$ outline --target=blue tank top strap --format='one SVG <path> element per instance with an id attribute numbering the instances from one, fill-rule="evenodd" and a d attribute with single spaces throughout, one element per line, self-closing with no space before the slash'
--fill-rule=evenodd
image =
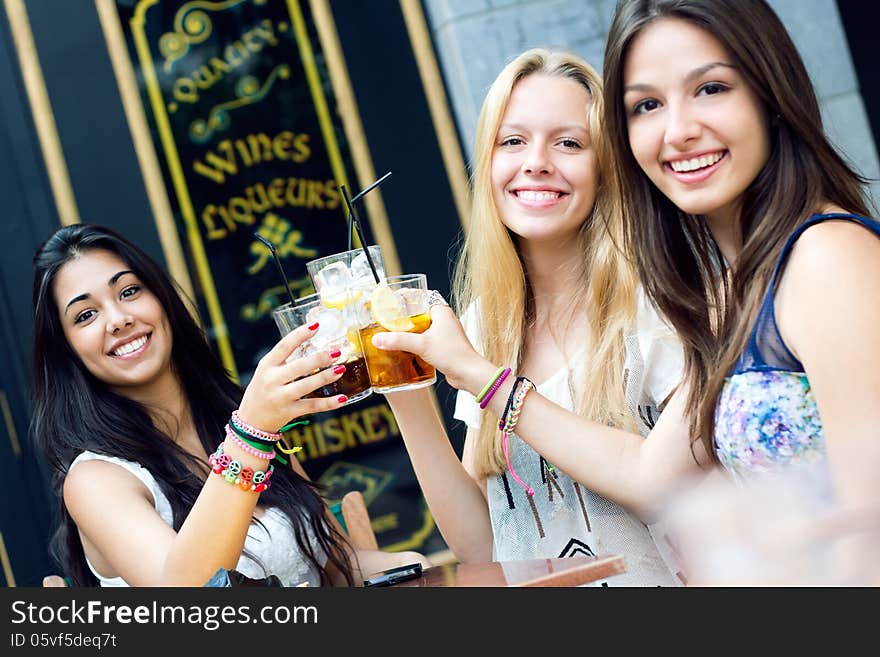
<path id="1" fill-rule="evenodd" d="M 780 370 L 798 372 L 803 371 L 803 366 L 784 343 L 775 319 L 775 294 L 778 277 L 795 242 L 809 227 L 828 220 L 843 219 L 858 222 L 880 237 L 880 222 L 857 215 L 842 213 L 814 214 L 791 234 L 783 247 L 775 267 L 755 323 L 745 350 L 734 369 L 732 374 L 754 370 Z"/>

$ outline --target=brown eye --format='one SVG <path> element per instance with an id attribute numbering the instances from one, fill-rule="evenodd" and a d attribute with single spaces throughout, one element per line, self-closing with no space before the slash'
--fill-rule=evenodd
<path id="1" fill-rule="evenodd" d="M 660 106 L 658 101 L 651 99 L 647 99 L 640 101 L 633 106 L 631 113 L 634 115 L 647 113 L 656 109 Z"/>
<path id="2" fill-rule="evenodd" d="M 78 324 L 88 320 L 95 314 L 95 311 L 91 309 L 84 311 L 76 316 L 74 320 L 74 324 Z"/>
<path id="3" fill-rule="evenodd" d="M 127 287 L 120 293 L 120 297 L 123 298 L 131 297 L 141 290 L 141 287 L 137 285 L 132 285 Z"/>
<path id="4" fill-rule="evenodd" d="M 725 91 L 729 88 L 719 83 L 712 82 L 701 86 L 698 93 L 702 95 L 714 95 Z"/>

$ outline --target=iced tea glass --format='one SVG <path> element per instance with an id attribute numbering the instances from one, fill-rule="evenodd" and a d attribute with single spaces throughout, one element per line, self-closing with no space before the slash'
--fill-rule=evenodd
<path id="1" fill-rule="evenodd" d="M 335 364 L 345 364 L 346 370 L 340 378 L 307 394 L 305 398 L 334 397 L 345 394 L 348 398 L 346 405 L 362 400 L 371 394 L 372 388 L 358 332 L 359 324 L 357 318 L 345 308 L 326 307 L 318 294 L 313 294 L 282 306 L 273 311 L 273 316 L 282 336 L 304 324 L 320 324 L 316 334 L 298 348 L 294 355 L 299 358 L 323 351 L 339 350 L 341 355 Z"/>
<path id="2" fill-rule="evenodd" d="M 384 282 L 375 286 L 370 294 L 368 323 L 360 329 L 361 342 L 364 350 L 373 390 L 380 393 L 387 393 L 428 387 L 437 381 L 435 368 L 415 354 L 403 351 L 379 349 L 373 345 L 372 338 L 374 334 L 390 331 L 421 333 L 427 330 L 431 324 L 428 301 L 429 294 L 424 273 L 389 277 Z"/>

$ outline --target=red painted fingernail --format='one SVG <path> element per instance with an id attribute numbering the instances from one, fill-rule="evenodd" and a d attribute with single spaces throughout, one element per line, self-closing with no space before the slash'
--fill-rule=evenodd
<path id="1" fill-rule="evenodd" d="M 318 329 L 319 325 L 319 323 L 317 322 L 307 327 L 309 330 L 314 331 Z"/>
<path id="2" fill-rule="evenodd" d="M 331 358 L 338 358 L 341 354 L 341 350 L 337 350 L 330 351 L 330 354 L 329 354 Z"/>
<path id="3" fill-rule="evenodd" d="M 339 403 L 343 403 L 347 401 L 348 399 L 349 398 L 345 395 L 340 395 L 337 399 L 337 400 Z"/>
<path id="4" fill-rule="evenodd" d="M 333 368 L 333 373 L 338 375 L 344 373 L 346 370 L 346 366 L 343 364 L 337 366 Z"/>

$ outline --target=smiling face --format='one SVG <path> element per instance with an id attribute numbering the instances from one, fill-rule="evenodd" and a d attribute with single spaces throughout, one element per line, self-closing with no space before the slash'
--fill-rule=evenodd
<path id="1" fill-rule="evenodd" d="M 166 313 L 157 299 L 117 255 L 106 250 L 89 250 L 64 264 L 55 277 L 53 291 L 65 337 L 88 371 L 122 394 L 132 397 L 136 389 L 144 389 L 171 375 L 172 336 Z"/>
<path id="2" fill-rule="evenodd" d="M 627 115 L 630 148 L 640 167 L 659 190 L 684 212 L 696 215 L 706 215 L 710 222 L 730 222 L 738 219 L 743 194 L 767 162 L 770 148 L 769 125 L 762 104 L 735 65 L 731 56 L 718 40 L 708 32 L 684 20 L 665 18 L 651 23 L 632 42 L 623 68 L 624 106 Z"/>
<path id="3" fill-rule="evenodd" d="M 512 92 L 498 132 L 492 158 L 491 174 L 494 200 L 503 224 L 522 240 L 560 243 L 575 236 L 593 208 L 598 176 L 597 159 L 591 145 L 587 113 L 591 101 L 587 88 L 572 79 L 542 74 L 532 74 L 518 82 Z"/>

